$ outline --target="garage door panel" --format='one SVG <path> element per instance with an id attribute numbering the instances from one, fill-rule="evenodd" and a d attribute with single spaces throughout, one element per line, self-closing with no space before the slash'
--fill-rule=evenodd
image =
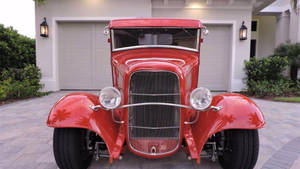
<path id="1" fill-rule="evenodd" d="M 98 88 L 103 88 L 107 86 L 112 86 L 112 79 L 111 66 L 110 45 L 108 42 L 108 36 L 104 35 L 104 27 L 109 24 L 97 24 L 95 27 L 96 34 L 95 39 L 96 44 L 95 45 L 95 63 L 97 63 L 97 65 L 95 65 L 95 72 L 97 72 L 95 79 L 95 87 Z"/>
<path id="2" fill-rule="evenodd" d="M 112 86 L 112 77 L 110 59 L 110 55 L 105 52 L 102 51 L 104 50 L 96 50 L 96 62 L 99 63 L 101 63 L 96 66 L 96 72 L 98 72 L 96 78 L 95 78 L 97 82 L 97 86 L 98 88 L 102 88 L 108 86 Z M 107 64 L 102 64 L 105 63 Z M 104 58 L 105 57 L 107 58 Z"/>
<path id="3" fill-rule="evenodd" d="M 99 89 L 109 84 L 111 85 L 111 76 L 110 69 L 100 69 L 97 67 L 108 67 L 105 65 L 110 65 L 109 46 L 107 42 L 107 37 L 103 35 L 103 29 L 106 23 L 58 23 L 59 37 L 59 45 L 58 49 L 59 61 L 59 73 L 60 89 Z M 106 76 L 110 73 L 109 77 Z M 108 78 L 101 78 L 106 77 Z"/>
<path id="4" fill-rule="evenodd" d="M 207 87 L 211 90 L 216 91 L 224 91 L 228 90 L 229 69 L 229 65 L 231 46 L 231 27 L 224 25 L 207 25 L 210 32 L 209 36 L 204 36 L 204 42 L 201 47 L 200 61 L 199 76 L 199 86 Z"/>

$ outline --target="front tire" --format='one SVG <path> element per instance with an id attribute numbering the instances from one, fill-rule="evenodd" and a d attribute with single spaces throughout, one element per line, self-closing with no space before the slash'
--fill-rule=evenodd
<path id="1" fill-rule="evenodd" d="M 83 129 L 73 128 L 55 128 L 54 130 L 53 143 L 53 147 L 55 160 L 57 164 L 60 169 L 87 169 L 90 164 L 93 158 L 93 154 L 92 153 L 87 147 L 86 140 L 86 136 L 87 130 Z"/>
<path id="2" fill-rule="evenodd" d="M 259 147 L 259 142 L 258 131 L 256 130 L 227 130 L 229 131 L 224 131 L 224 145 L 223 150 L 219 156 L 219 162 L 224 169 L 253 169 L 256 163 L 258 157 Z"/>

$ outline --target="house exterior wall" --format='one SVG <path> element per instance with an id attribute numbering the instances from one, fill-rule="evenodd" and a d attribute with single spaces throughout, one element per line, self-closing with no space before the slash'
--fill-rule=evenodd
<path id="1" fill-rule="evenodd" d="M 73 19 L 76 21 L 80 21 L 80 18 L 86 20 L 109 20 L 113 18 L 140 17 L 151 17 L 151 0 L 130 0 L 131 4 L 127 1 L 121 0 L 88 0 L 90 1 L 82 0 L 48 0 L 45 5 L 36 5 L 35 9 L 36 33 L 36 46 L 37 64 L 40 68 L 43 76 L 41 82 L 45 84 L 44 90 L 47 91 L 51 90 L 54 91 L 59 90 L 58 82 L 57 67 L 57 63 L 56 58 L 53 57 L 55 52 L 57 52 L 55 48 L 57 32 L 55 32 L 57 25 L 55 19 L 60 18 L 66 18 Z M 47 18 L 47 22 L 49 26 L 49 38 L 43 38 L 39 36 L 39 22 L 40 24 L 45 16 Z"/>
<path id="2" fill-rule="evenodd" d="M 260 50 L 258 56 L 261 57 L 267 57 L 271 50 L 273 50 L 281 44 L 289 42 L 294 43 L 300 42 L 300 0 L 298 0 L 298 5 L 296 9 L 293 9 L 292 1 L 282 1 L 278 4 L 275 5 L 273 4 L 263 10 L 258 14 L 261 16 L 255 16 L 252 18 L 257 18 L 261 20 L 266 20 L 261 22 L 259 28 L 260 34 L 259 38 L 260 40 L 258 45 Z M 273 39 L 269 37 L 272 32 L 272 35 L 275 30 L 275 42 L 273 47 L 269 44 L 265 43 L 261 44 L 261 41 L 270 42 L 273 44 L 272 40 Z M 273 18 L 276 17 L 276 22 L 274 27 L 271 27 L 274 21 Z M 287 76 L 289 71 L 289 67 L 285 72 Z M 260 26 L 263 25 L 263 27 Z M 300 73 L 300 68 L 299 71 Z"/>
<path id="3" fill-rule="evenodd" d="M 285 43 L 289 41 L 290 41 L 290 14 L 285 12 L 277 16 L 275 39 L 275 47 L 279 46 L 280 44 Z"/>
<path id="4" fill-rule="evenodd" d="M 300 42 L 300 0 L 298 0 L 298 4 L 297 11 L 298 15 L 297 16 L 298 20 L 297 18 L 298 25 L 297 23 L 298 27 L 298 37 L 297 42 Z"/>
<path id="5" fill-rule="evenodd" d="M 295 9 L 290 9 L 291 13 L 290 11 L 290 28 L 289 33 L 290 31 L 289 38 L 292 44 L 293 43 L 300 42 L 300 12 L 299 14 L 300 10 L 300 1 L 298 0 L 298 5 L 297 9 L 293 10 Z"/>
<path id="6" fill-rule="evenodd" d="M 45 89 L 46 91 L 50 90 L 54 91 L 59 90 L 58 80 L 57 59 L 53 56 L 57 55 L 57 28 L 58 30 L 57 22 L 95 22 L 107 21 L 114 18 L 141 17 L 164 17 L 191 18 L 200 19 L 207 24 L 215 24 L 232 25 L 232 43 L 232 48 L 231 50 L 232 54 L 231 63 L 232 71 L 230 79 L 231 81 L 230 91 L 241 91 L 245 86 L 242 79 L 245 77 L 244 70 L 244 61 L 249 60 L 250 54 L 250 29 L 248 31 L 248 39 L 244 41 L 239 41 L 239 30 L 243 21 L 245 21 L 246 26 L 250 28 L 252 15 L 252 7 L 248 5 L 240 5 L 230 8 L 222 7 L 216 8 L 212 7 L 202 8 L 187 7 L 163 8 L 153 5 L 153 0 L 132 0 L 128 1 L 120 0 L 92 0 L 88 1 L 84 0 L 48 0 L 45 5 L 36 6 L 36 32 L 39 32 L 39 23 L 41 23 L 43 18 L 46 17 L 49 27 L 49 38 L 41 38 L 38 33 L 36 36 L 37 64 L 41 69 L 43 76 L 42 83 L 46 84 Z"/>
<path id="7" fill-rule="evenodd" d="M 258 22 L 258 29 L 257 46 L 258 44 L 257 51 L 257 56 L 258 58 L 267 57 L 273 54 L 274 48 L 275 48 L 275 44 L 276 26 L 277 26 L 276 21 L 276 17 L 274 16 L 255 16 L 251 19 L 257 20 Z"/>

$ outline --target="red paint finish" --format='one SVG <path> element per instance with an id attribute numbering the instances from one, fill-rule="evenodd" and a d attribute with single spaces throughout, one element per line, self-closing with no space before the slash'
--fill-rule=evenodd
<path id="1" fill-rule="evenodd" d="M 124 134 L 124 127 L 120 126 L 113 122 L 111 114 L 111 111 L 100 110 L 98 111 L 94 111 L 88 106 L 93 105 L 100 105 L 99 101 L 98 96 L 92 94 L 84 93 L 72 93 L 64 97 L 55 104 L 50 112 L 47 123 L 48 127 L 61 128 L 84 128 L 93 131 L 99 135 L 104 141 L 107 145 L 109 151 L 112 155 L 111 158 L 117 159 L 120 152 L 123 144 L 125 139 Z"/>
<path id="2" fill-rule="evenodd" d="M 130 78 L 133 73 L 139 71 L 168 71 L 177 74 L 179 79 L 181 96 L 180 103 L 184 105 L 189 105 L 189 96 L 192 90 L 196 88 L 198 83 L 198 72 L 200 61 L 199 57 L 200 51 L 196 52 L 178 49 L 156 48 L 144 48 L 142 49 L 135 49 L 113 52 L 111 55 L 113 86 L 119 89 L 122 94 L 122 104 L 128 104 L 128 95 Z M 197 159 L 200 164 L 200 153 L 203 147 L 209 137 L 218 132 L 229 129 L 258 129 L 263 127 L 265 123 L 262 113 L 253 101 L 244 96 L 236 94 L 221 94 L 223 95 L 213 96 L 212 106 L 222 106 L 222 110 L 215 112 L 211 110 L 200 113 L 198 121 L 192 125 L 185 125 L 184 121 L 192 121 L 197 111 L 181 108 L 181 117 L 180 140 L 185 139 L 187 146 L 186 150 L 193 159 Z M 110 162 L 119 157 L 124 145 L 125 139 L 129 144 L 128 133 L 128 108 L 116 109 L 114 113 L 116 118 L 126 122 L 121 125 L 113 122 L 111 112 L 104 110 L 94 111 L 88 107 L 91 105 L 99 105 L 98 96 L 85 93 L 75 93 L 66 96 L 56 103 L 50 112 L 47 124 L 50 127 L 60 128 L 64 127 L 83 128 L 93 131 L 102 137 L 108 148 L 110 155 Z M 165 27 L 185 27 L 202 28 L 201 22 L 197 20 L 171 19 L 128 19 L 126 20 L 115 20 L 111 22 L 110 28 L 133 27 L 146 27 L 150 26 Z M 138 155 L 150 158 L 157 158 L 169 156 L 177 152 L 181 147 L 181 141 L 178 148 L 174 151 L 167 154 L 159 155 L 154 155 L 144 154 L 135 150 L 128 146 L 129 150 Z M 164 143 L 158 140 L 159 145 L 155 145 L 162 153 Z M 145 141 L 144 145 L 139 146 L 150 145 Z"/>
<path id="3" fill-rule="evenodd" d="M 211 110 L 210 111 L 200 112 L 199 120 L 194 125 L 183 125 L 183 119 L 181 124 L 182 128 L 181 138 L 185 138 L 188 147 L 188 151 L 192 159 L 196 159 L 200 163 L 200 153 L 204 145 L 209 137 L 218 132 L 229 129 L 257 129 L 262 128 L 265 124 L 264 118 L 260 110 L 253 101 L 246 97 L 238 94 L 225 94 L 214 96 L 212 105 L 217 106 L 222 106 L 222 110 L 215 112 Z M 75 128 L 84 128 L 95 132 L 104 140 L 107 145 L 110 155 L 111 155 L 110 162 L 114 159 L 118 159 L 122 150 L 127 133 L 127 123 L 128 119 L 124 116 L 122 116 L 126 121 L 125 125 L 118 125 L 112 121 L 111 115 L 111 111 L 107 111 L 101 110 L 97 111 L 93 111 L 88 107 L 91 105 L 98 105 L 99 103 L 98 96 L 86 93 L 74 93 L 66 96 L 56 103 L 50 112 L 47 123 L 49 127 L 60 128 L 66 128 L 70 127 Z M 172 155 L 181 147 L 179 146 L 177 150 L 168 154 L 156 156 L 142 154 L 134 151 L 133 149 L 129 147 L 130 150 L 139 155 L 150 158 L 158 158 Z M 182 110 L 181 114 L 183 118 L 186 111 Z M 125 108 L 120 112 L 126 114 Z M 164 144 L 154 145 L 158 147 Z"/>
<path id="4" fill-rule="evenodd" d="M 202 28 L 203 26 L 200 20 L 190 19 L 180 19 L 162 18 L 144 18 L 140 19 L 126 19 L 112 20 L 110 23 L 109 27 L 112 28 L 119 28 L 138 27 L 176 27 L 195 28 Z"/>
<path id="5" fill-rule="evenodd" d="M 203 146 L 209 137 L 218 132 L 229 129 L 259 129 L 265 126 L 265 122 L 264 117 L 262 113 L 255 103 L 250 99 L 242 95 L 236 94 L 223 94 L 221 95 L 214 96 L 213 100 L 212 105 L 217 106 L 222 106 L 222 110 L 216 112 L 212 111 L 212 110 L 200 113 L 199 120 L 193 125 L 191 127 L 193 138 L 196 144 L 198 155 L 202 150 Z"/>
<path id="6" fill-rule="evenodd" d="M 200 157 L 197 149 L 197 145 L 196 145 L 194 137 L 192 132 L 191 125 L 185 125 L 184 132 L 184 137 L 187 144 L 189 153 L 192 159 L 198 159 Z"/>
<path id="7" fill-rule="evenodd" d="M 113 151 L 109 154 L 111 155 L 110 158 L 110 163 L 112 163 L 112 160 L 115 159 L 119 159 L 120 154 L 123 149 L 123 147 L 125 140 L 125 131 L 124 126 L 122 123 L 119 128 L 118 135 L 117 139 L 116 139 Z"/>

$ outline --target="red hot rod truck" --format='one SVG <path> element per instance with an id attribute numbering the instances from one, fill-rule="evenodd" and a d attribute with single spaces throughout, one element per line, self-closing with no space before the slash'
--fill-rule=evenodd
<path id="1" fill-rule="evenodd" d="M 89 166 L 93 158 L 108 157 L 111 163 L 116 159 L 121 159 L 123 151 L 128 148 L 134 154 L 149 158 L 160 158 L 170 156 L 183 149 L 189 159 L 199 162 L 201 157 L 207 157 L 213 160 L 217 159 L 222 167 L 226 169 L 253 169 L 257 160 L 259 147 L 258 130 L 265 125 L 263 114 L 254 102 L 243 95 L 227 93 L 213 96 L 208 89 L 197 86 L 200 61 L 200 54 L 201 34 L 205 33 L 206 29 L 199 20 L 181 19 L 152 19 L 124 19 L 111 21 L 109 25 L 104 32 L 109 35 L 109 40 L 111 47 L 112 86 L 103 88 L 98 95 L 86 93 L 73 93 L 65 96 L 56 103 L 49 114 L 47 125 L 54 128 L 53 144 L 55 160 L 60 169 L 83 169 Z"/>

